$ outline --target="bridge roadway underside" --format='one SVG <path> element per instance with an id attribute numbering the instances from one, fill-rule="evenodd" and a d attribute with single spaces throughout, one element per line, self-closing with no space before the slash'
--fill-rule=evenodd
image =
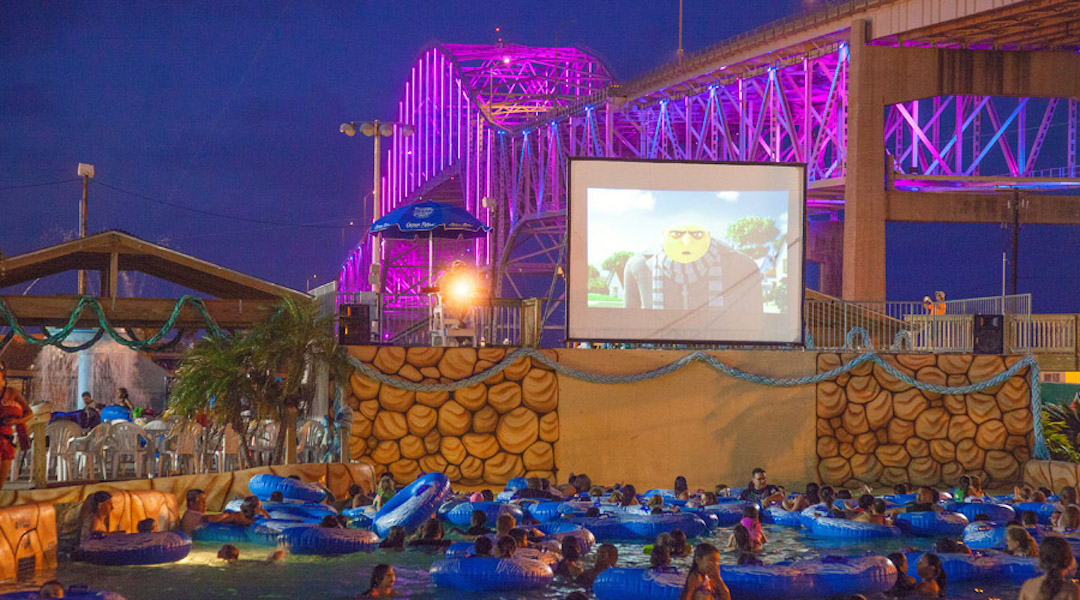
<path id="1" fill-rule="evenodd" d="M 970 50 L 868 46 L 865 21 L 854 21 L 851 31 L 849 74 L 849 111 L 847 123 L 847 169 L 844 193 L 845 210 L 843 236 L 843 298 L 884 301 L 886 289 L 886 258 L 885 225 L 887 221 L 1001 222 L 1012 217 L 1006 204 L 1012 193 L 983 194 L 902 192 L 887 189 L 887 159 L 885 151 L 885 107 L 902 102 L 947 95 L 1040 97 L 1080 100 L 1080 54 L 1073 52 L 1044 52 Z M 1080 224 L 1080 196 L 1025 195 L 1023 223 Z"/>

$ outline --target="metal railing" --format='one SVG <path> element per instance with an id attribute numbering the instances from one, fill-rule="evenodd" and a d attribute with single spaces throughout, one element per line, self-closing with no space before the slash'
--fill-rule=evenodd
<path id="1" fill-rule="evenodd" d="M 523 326 L 531 326 L 526 320 L 525 307 L 529 300 L 513 298 L 495 298 L 486 303 L 471 307 L 464 319 L 458 319 L 455 315 L 443 314 L 443 309 L 436 312 L 435 307 L 384 308 L 380 316 L 377 329 L 373 328 L 370 342 L 401 346 L 425 346 L 445 343 L 492 346 L 522 346 Z M 354 294 L 339 294 L 339 305 L 353 303 L 369 302 L 373 298 Z M 373 315 L 376 307 L 371 306 Z"/>
<path id="2" fill-rule="evenodd" d="M 1075 353 L 1077 349 L 1077 315 L 1069 314 L 1044 314 L 1040 315 L 1032 315 L 1029 328 L 1010 328 L 1008 339 L 1016 339 L 1025 333 L 1028 337 L 1024 340 L 1033 353 Z"/>

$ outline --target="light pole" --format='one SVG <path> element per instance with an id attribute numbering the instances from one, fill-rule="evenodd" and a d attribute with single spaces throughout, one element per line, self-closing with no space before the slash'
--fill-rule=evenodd
<path id="1" fill-rule="evenodd" d="M 374 137 L 374 177 L 372 225 L 381 217 L 381 189 L 381 137 L 389 137 L 396 131 L 407 137 L 414 132 L 414 126 L 399 122 L 373 120 L 375 121 L 351 122 L 341 123 L 339 130 L 350 137 L 355 136 L 358 131 L 367 137 Z M 376 320 L 381 323 L 381 294 L 382 290 L 381 245 L 381 234 L 376 234 L 372 252 L 372 263 L 369 275 L 369 283 L 376 295 L 379 314 Z"/>
<path id="2" fill-rule="evenodd" d="M 79 238 L 86 238 L 87 232 L 88 206 L 88 194 L 89 180 L 94 177 L 94 166 L 89 164 L 79 163 L 77 172 L 79 176 L 83 178 L 83 188 L 79 214 Z M 78 270 L 78 294 L 81 296 L 86 294 L 86 271 Z"/>

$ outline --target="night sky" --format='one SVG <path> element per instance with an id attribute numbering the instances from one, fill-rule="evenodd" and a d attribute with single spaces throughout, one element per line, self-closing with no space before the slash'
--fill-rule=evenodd
<path id="1" fill-rule="evenodd" d="M 499 26 L 506 41 L 531 45 L 577 45 L 605 60 L 618 80 L 626 80 L 675 58 L 678 1 L 554 1 L 525 3 L 448 0 L 371 2 L 14 2 L 0 5 L 0 251 L 12 256 L 75 236 L 81 187 L 75 172 L 79 162 L 95 164 L 96 178 L 90 189 L 89 232 L 116 228 L 201 258 L 301 290 L 335 277 L 345 252 L 363 235 L 361 199 L 371 185 L 371 138 L 340 135 L 338 125 L 345 120 L 392 119 L 409 68 L 429 43 L 493 43 Z M 999 294 L 1002 238 L 999 226 L 896 224 L 889 224 L 889 299 L 917 299 L 934 289 L 946 289 L 951 297 Z M 1022 235 L 1020 289 L 1036 292 L 1035 309 L 1044 312 L 1080 312 L 1080 302 L 1069 281 L 1080 275 L 1067 258 L 1076 247 L 1075 228 L 1025 228 Z M 690 52 L 794 12 L 821 5 L 822 0 L 685 0 L 685 48 Z M 74 293 L 74 275 L 38 283 L 33 293 Z M 1064 255 L 1050 274 L 1040 248 L 1050 239 Z M 143 293 L 155 296 L 155 285 L 143 284 Z"/>

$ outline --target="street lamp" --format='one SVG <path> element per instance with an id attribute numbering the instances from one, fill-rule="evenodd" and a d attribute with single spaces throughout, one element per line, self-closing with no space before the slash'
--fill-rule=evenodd
<path id="1" fill-rule="evenodd" d="M 339 130 L 350 137 L 356 136 L 357 131 L 368 137 L 374 137 L 374 179 L 372 225 L 381 217 L 380 208 L 381 150 L 380 137 L 389 137 L 396 131 L 407 137 L 414 133 L 414 126 L 399 122 L 384 122 L 376 120 L 375 121 L 351 122 L 341 123 Z M 381 235 L 377 234 L 373 248 L 371 270 L 369 276 L 369 282 L 376 293 L 381 295 Z"/>

